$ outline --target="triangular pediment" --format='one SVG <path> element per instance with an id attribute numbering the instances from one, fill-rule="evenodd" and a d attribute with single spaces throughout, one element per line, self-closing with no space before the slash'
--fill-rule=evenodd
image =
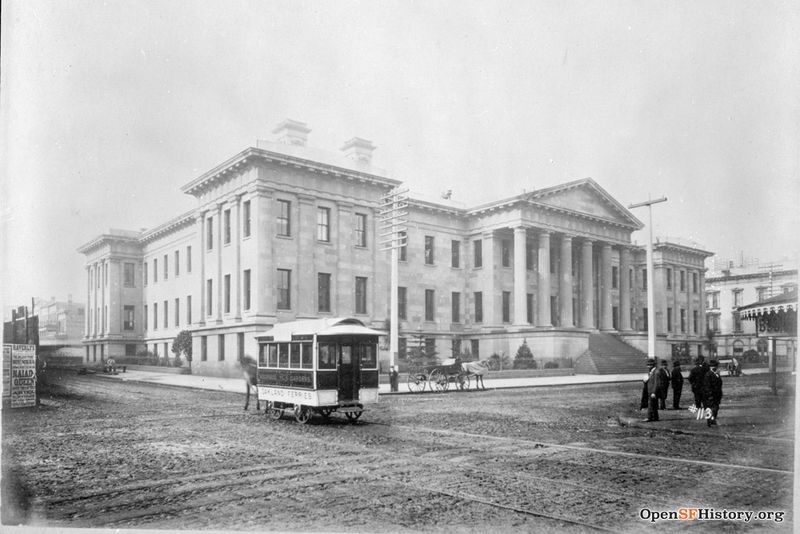
<path id="1" fill-rule="evenodd" d="M 535 203 L 615 222 L 620 224 L 639 227 L 643 225 L 632 214 L 591 179 L 585 179 L 535 192 L 532 199 Z"/>

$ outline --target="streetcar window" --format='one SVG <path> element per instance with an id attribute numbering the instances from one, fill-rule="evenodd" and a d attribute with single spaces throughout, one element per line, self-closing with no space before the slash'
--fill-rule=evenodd
<path id="1" fill-rule="evenodd" d="M 279 343 L 278 363 L 278 367 L 283 368 L 289 368 L 289 348 L 287 343 Z"/>
<path id="2" fill-rule="evenodd" d="M 273 368 L 278 366 L 278 353 L 276 344 L 268 345 L 268 367 L 273 367 Z"/>
<path id="3" fill-rule="evenodd" d="M 313 362 L 312 343 L 302 343 L 301 368 L 306 369 L 313 369 Z"/>
<path id="4" fill-rule="evenodd" d="M 301 348 L 300 344 L 296 343 L 292 343 L 290 346 L 291 350 L 290 359 L 290 368 L 300 368 L 300 364 Z"/>
<path id="5" fill-rule="evenodd" d="M 362 367 L 367 368 L 373 368 L 377 367 L 376 350 L 376 344 L 365 344 L 360 346 L 361 352 L 361 363 Z"/>
<path id="6" fill-rule="evenodd" d="M 259 361 L 258 366 L 263 367 L 267 366 L 267 346 L 265 345 L 260 345 L 259 348 Z"/>
<path id="7" fill-rule="evenodd" d="M 319 343 L 318 347 L 319 359 L 318 369 L 336 369 L 336 344 L 332 343 Z"/>
<path id="8" fill-rule="evenodd" d="M 341 357 L 340 364 L 352 364 L 352 351 L 353 347 L 350 345 L 341 345 Z"/>

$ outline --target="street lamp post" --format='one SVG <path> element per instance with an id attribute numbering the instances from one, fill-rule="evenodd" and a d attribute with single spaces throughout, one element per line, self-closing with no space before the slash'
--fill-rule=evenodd
<path id="1" fill-rule="evenodd" d="M 655 360 L 656 356 L 655 351 L 655 319 L 654 296 L 654 287 L 655 283 L 653 271 L 653 243 L 652 204 L 663 202 L 667 200 L 666 196 L 661 198 L 629 205 L 628 209 L 647 206 L 649 215 L 649 239 L 647 245 L 647 277 L 648 281 L 647 292 L 648 316 L 648 358 Z"/>

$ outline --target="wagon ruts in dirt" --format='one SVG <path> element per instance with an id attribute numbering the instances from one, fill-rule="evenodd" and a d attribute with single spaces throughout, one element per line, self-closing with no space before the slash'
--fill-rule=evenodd
<path id="1" fill-rule="evenodd" d="M 365 405 L 378 402 L 379 374 L 377 353 L 378 337 L 384 333 L 367 327 L 360 320 L 352 318 L 327 318 L 313 320 L 279 323 L 257 338 L 259 349 L 257 377 L 258 399 L 267 402 L 266 414 L 274 419 L 280 419 L 284 414 L 291 415 L 301 424 L 307 423 L 314 414 L 328 419 L 334 412 L 343 413 L 350 422 L 355 422 L 363 413 Z"/>

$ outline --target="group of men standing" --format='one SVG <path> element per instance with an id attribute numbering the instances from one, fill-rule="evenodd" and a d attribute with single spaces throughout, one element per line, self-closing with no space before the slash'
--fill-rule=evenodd
<path id="1" fill-rule="evenodd" d="M 673 393 L 672 410 L 680 410 L 680 399 L 683 387 L 683 377 L 680 361 L 674 360 L 672 370 L 669 370 L 667 360 L 661 360 L 661 368 L 656 368 L 656 359 L 648 359 L 648 373 L 644 380 L 640 409 L 648 409 L 647 416 L 644 422 L 659 421 L 658 409 L 665 410 L 669 388 L 672 387 Z M 708 426 L 716 425 L 717 415 L 722 395 L 722 380 L 717 370 L 718 362 L 712 359 L 707 365 L 703 356 L 698 356 L 695 362 L 695 367 L 690 371 L 688 379 L 694 396 L 694 406 L 698 410 L 710 409 L 710 417 L 706 419 Z"/>

